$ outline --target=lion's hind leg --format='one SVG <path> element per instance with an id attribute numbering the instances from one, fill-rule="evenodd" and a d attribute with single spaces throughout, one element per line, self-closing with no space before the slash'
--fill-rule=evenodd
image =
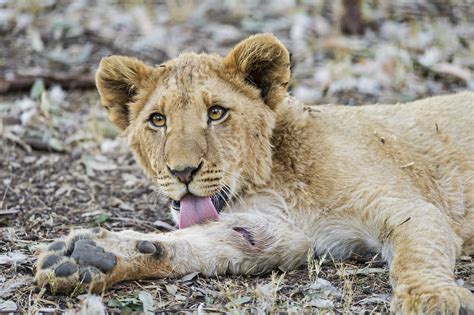
<path id="1" fill-rule="evenodd" d="M 372 217 L 378 217 L 381 228 L 380 240 L 386 249 L 386 253 L 390 253 L 389 257 L 385 257 L 390 263 L 390 277 L 394 289 L 391 308 L 393 312 L 403 314 L 433 313 L 446 314 L 457 314 L 464 311 L 470 314 L 474 312 L 474 297 L 470 291 L 461 287 L 455 282 L 454 273 L 455 259 L 461 248 L 461 239 L 452 230 L 445 214 L 432 204 L 419 199 L 383 198 L 376 204 L 375 213 L 382 214 L 378 216 L 372 213 Z M 380 213 L 379 209 L 385 209 Z"/>
<path id="2" fill-rule="evenodd" d="M 461 236 L 463 240 L 463 253 L 470 255 L 474 255 L 474 173 L 471 178 L 467 181 L 463 188 L 464 205 L 465 209 L 465 215 L 461 224 Z"/>

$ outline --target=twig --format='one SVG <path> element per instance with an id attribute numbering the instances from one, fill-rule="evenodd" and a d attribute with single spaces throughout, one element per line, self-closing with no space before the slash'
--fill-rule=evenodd
<path id="1" fill-rule="evenodd" d="M 10 188 L 10 184 L 8 184 L 3 195 L 2 199 L 0 203 L 0 210 L 1 208 L 2 210 L 3 206 L 7 193 Z M 0 211 L 0 214 L 2 214 L 2 211 Z"/>
<path id="2" fill-rule="evenodd" d="M 65 151 L 66 150 L 62 149 L 55 148 L 48 143 L 39 138 L 31 137 L 24 137 L 23 140 L 26 144 L 30 146 L 33 150 L 40 151 L 51 152 L 64 153 Z"/>
<path id="3" fill-rule="evenodd" d="M 121 217 L 111 217 L 107 219 L 111 221 L 116 221 L 127 222 L 136 226 L 146 226 L 155 230 L 157 230 L 157 227 L 152 225 L 151 223 L 143 220 L 129 218 Z"/>
<path id="4" fill-rule="evenodd" d="M 18 210 L 0 210 L 0 216 L 4 215 L 8 215 L 15 214 L 21 212 Z"/>
<path id="5" fill-rule="evenodd" d="M 415 163 L 413 162 L 409 162 L 411 163 L 408 163 L 404 165 L 400 166 L 400 168 L 403 168 L 401 169 L 406 168 L 413 166 Z"/>
<path id="6" fill-rule="evenodd" d="M 29 90 L 37 79 L 42 79 L 47 87 L 57 83 L 66 89 L 86 89 L 95 87 L 94 75 L 86 74 L 88 75 L 73 73 L 57 73 L 55 74 L 25 75 L 17 75 L 12 78 L 0 78 L 0 94 L 6 94 L 11 92 Z"/>

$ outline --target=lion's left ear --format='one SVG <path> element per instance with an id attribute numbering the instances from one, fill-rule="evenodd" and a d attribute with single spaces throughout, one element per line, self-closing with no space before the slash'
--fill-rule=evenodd
<path id="1" fill-rule="evenodd" d="M 290 69 L 290 56 L 288 51 L 282 43 L 274 36 L 270 34 L 256 34 L 242 41 L 234 47 L 230 53 L 225 57 L 224 62 L 225 66 L 232 72 L 236 72 L 242 76 L 246 82 L 258 88 L 265 103 L 272 108 L 273 108 L 282 101 L 286 94 L 287 89 L 291 74 Z"/>

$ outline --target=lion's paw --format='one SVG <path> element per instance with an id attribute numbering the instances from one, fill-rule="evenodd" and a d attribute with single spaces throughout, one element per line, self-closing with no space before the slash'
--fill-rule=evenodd
<path id="1" fill-rule="evenodd" d="M 405 285 L 401 285 L 396 288 L 392 299 L 391 308 L 392 312 L 399 314 L 474 314 L 474 295 L 467 289 L 454 285 L 434 286 L 428 286 L 421 288 L 412 288 Z"/>
<path id="2" fill-rule="evenodd" d="M 40 255 L 36 264 L 36 270 L 35 281 L 38 286 L 47 286 L 52 293 L 63 292 L 80 292 L 86 289 L 93 291 L 100 291 L 112 283 L 126 279 L 128 274 L 133 271 L 133 261 L 130 257 L 141 258 L 139 256 L 159 255 L 160 247 L 149 241 L 138 240 L 122 238 L 103 229 L 95 229 L 91 231 L 74 231 L 64 240 L 55 241 Z"/>

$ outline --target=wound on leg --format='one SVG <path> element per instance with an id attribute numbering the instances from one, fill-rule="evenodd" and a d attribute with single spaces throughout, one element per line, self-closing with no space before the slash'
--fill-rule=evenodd
<path id="1" fill-rule="evenodd" d="M 252 235 L 246 228 L 242 227 L 233 227 L 233 230 L 241 234 L 244 239 L 250 244 L 253 246 L 255 245 L 255 242 Z"/>

